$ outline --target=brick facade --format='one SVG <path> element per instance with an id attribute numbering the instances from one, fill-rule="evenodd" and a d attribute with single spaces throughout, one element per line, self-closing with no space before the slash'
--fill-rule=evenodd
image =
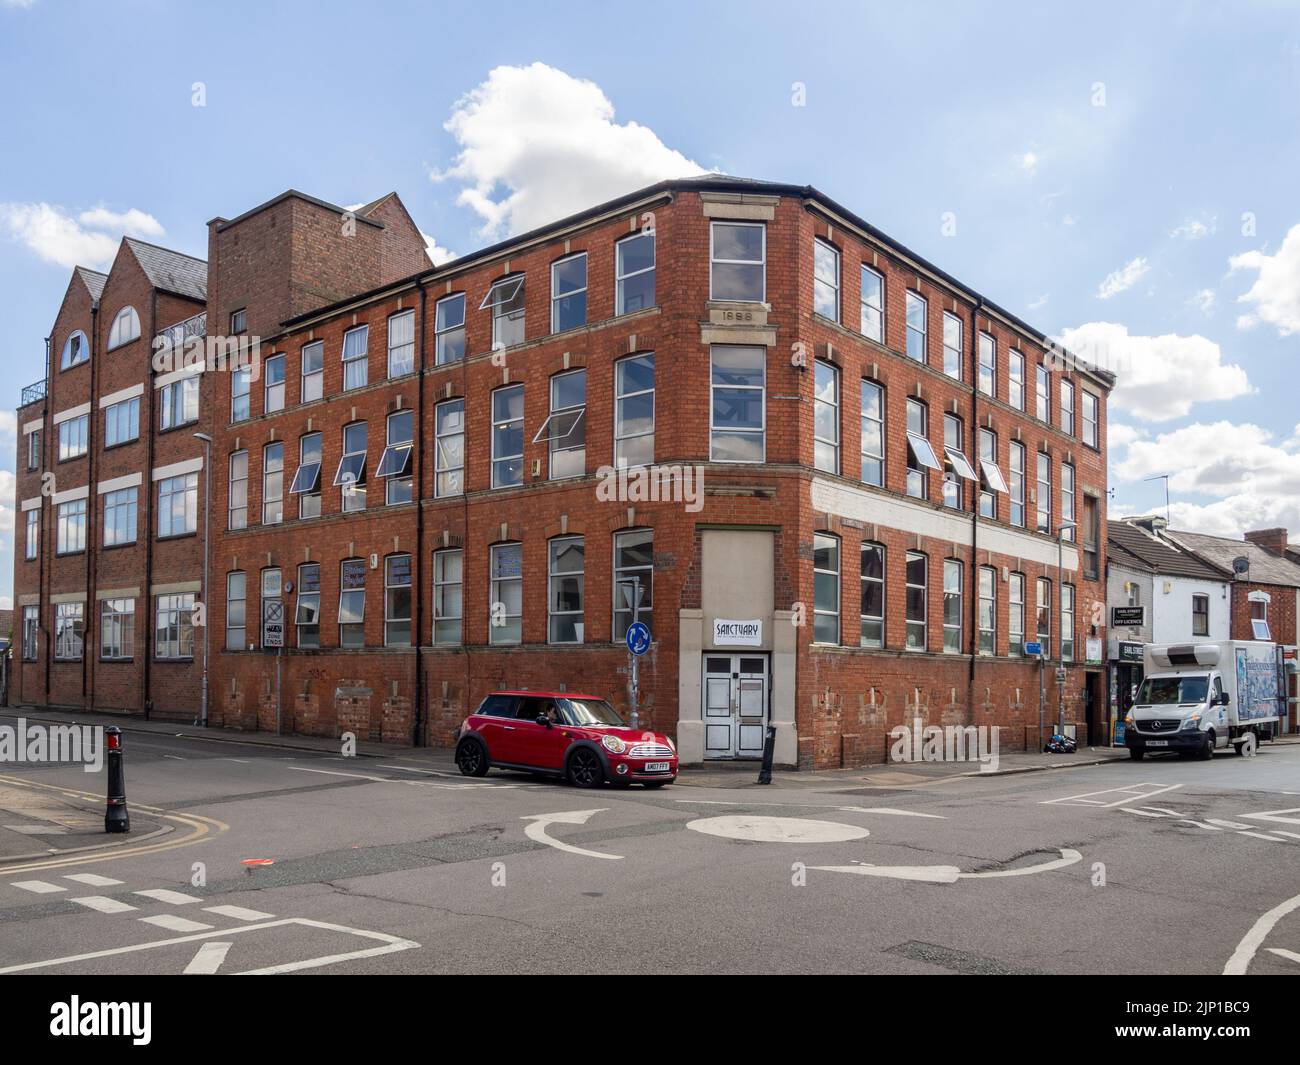
<path id="1" fill-rule="evenodd" d="M 1024 639 L 1034 639 L 1036 581 L 1049 581 L 1052 604 L 1044 716 L 1085 723 L 1085 700 L 1103 701 L 1102 663 L 1084 663 L 1089 641 L 1103 641 L 1106 501 L 1105 412 L 1109 376 L 1056 359 L 1041 335 L 811 190 L 718 178 L 659 185 L 433 270 L 400 201 L 389 196 L 361 210 L 353 238 L 340 236 L 340 210 L 293 194 L 210 230 L 209 332 L 221 331 L 231 310 L 244 307 L 263 356 L 285 355 L 284 409 L 267 411 L 264 380 L 252 384 L 248 418 L 230 422 L 230 375 L 203 374 L 205 424 L 213 437 L 210 593 L 206 606 L 212 652 L 210 723 L 306 733 L 442 745 L 486 692 L 506 686 L 589 690 L 628 710 L 627 655 L 614 630 L 614 544 L 617 533 L 644 528 L 653 532 L 653 646 L 640 665 L 640 720 L 679 738 L 700 726 L 700 650 L 689 635 L 732 594 L 704 564 L 704 539 L 752 530 L 770 538 L 771 550 L 753 580 L 773 590 L 763 606 L 771 720 L 780 728 L 779 761 L 814 768 L 884 760 L 889 727 L 902 723 L 998 725 L 1004 747 L 1033 746 L 1040 711 L 1038 663 L 1012 654 L 1010 588 L 1015 574 L 1024 577 Z M 700 510 L 674 500 L 604 498 L 598 471 L 614 462 L 617 360 L 654 353 L 654 463 L 704 468 Z M 981 482 L 961 481 L 961 505 L 945 505 L 942 473 L 931 470 L 924 499 L 908 495 L 907 399 L 926 405 L 928 439 L 942 462 L 945 414 L 961 419 L 963 452 L 979 471 L 978 428 L 996 434 L 995 462 L 1006 477 L 1012 441 L 1025 448 L 1023 525 L 1012 524 L 1008 495 L 993 491 L 993 515 L 977 518 Z M 718 344 L 764 348 L 762 463 L 711 462 L 711 349 Z M 750 220 L 765 225 L 764 300 L 747 303 L 711 300 L 711 221 Z M 548 443 L 533 441 L 550 410 L 550 381 L 558 372 L 586 369 L 585 474 L 551 481 Z M 554 538 L 583 536 L 582 643 L 548 643 L 549 551 Z M 491 643 L 489 549 L 504 542 L 522 545 L 522 639 L 513 647 Z M 656 257 L 653 306 L 617 314 L 616 244 L 652 221 Z M 492 488 L 493 393 L 523 384 L 522 480 L 517 486 Z M 1034 531 L 1036 455 L 1050 462 L 1052 528 L 1064 515 L 1063 466 L 1074 469 L 1074 521 L 1092 526 L 1096 553 L 1058 548 L 1054 536 Z M 378 467 L 389 416 L 409 410 L 414 421 L 413 501 L 387 505 Z M 436 406 L 457 399 L 465 402 L 464 493 L 436 495 Z M 434 557 L 441 549 L 462 550 L 462 642 L 434 645 Z M 820 534 L 839 544 L 839 643 L 814 640 L 814 557 Z M 861 544 L 884 546 L 884 647 L 859 647 Z M 587 253 L 586 321 L 553 334 L 551 264 Z M 409 554 L 415 646 L 385 647 L 386 561 Z M 524 276 L 524 342 L 493 351 L 491 310 L 480 309 L 494 280 Z M 838 371 L 836 470 L 816 468 L 814 383 L 818 361 Z M 346 425 L 367 424 L 366 509 L 344 512 L 336 479 Z M 883 485 L 863 484 L 861 381 L 877 383 L 885 394 Z M 340 647 L 341 564 L 364 563 L 364 648 Z M 304 434 L 321 433 L 320 516 L 298 518 L 299 497 L 289 494 Z M 262 575 L 279 569 L 287 633 L 281 657 L 261 649 Z M 320 649 L 300 649 L 295 624 L 303 564 L 319 565 Z M 438 365 L 437 301 L 465 294 L 465 358 Z M 927 557 L 924 648 L 907 649 L 907 554 Z M 820 239 L 839 252 L 838 314 L 814 309 L 814 244 Z M 284 445 L 283 521 L 262 523 L 266 447 Z M 881 341 L 862 335 L 861 266 L 885 278 Z M 413 372 L 389 378 L 389 323 L 414 312 Z M 1062 578 L 1074 590 L 1074 651 L 1063 686 L 1056 686 Z M 366 384 L 345 391 L 343 335 L 367 325 Z M 907 356 L 906 291 L 925 297 L 928 348 L 924 362 Z M 979 569 L 993 576 L 995 632 L 991 654 L 977 654 Z M 238 649 L 227 649 L 227 576 L 244 573 L 246 622 Z M 230 455 L 247 453 L 247 528 L 230 528 Z M 44 687 L 33 673 L 22 701 L 80 704 L 76 675 Z M 322 398 L 303 401 L 302 349 L 323 342 Z M 195 571 L 195 545 L 154 545 L 155 567 Z M 156 706 L 165 687 L 193 713 L 192 667 L 181 679 L 152 672 Z M 978 392 L 977 334 L 994 339 L 994 395 Z M 95 697 L 99 704 L 138 710 L 141 695 L 126 677 Z M 962 324 L 958 366 L 945 373 L 945 311 Z M 945 651 L 945 561 L 960 562 L 960 600 L 948 597 L 949 651 Z M 1047 369 L 1050 420 L 1035 417 L 1035 367 Z M 1011 351 L 1024 356 L 1023 408 L 1010 400 Z M 1083 392 L 1096 398 L 1095 447 L 1083 441 Z M 119 578 L 103 551 L 92 551 L 98 589 Z M 1061 382 L 1074 387 L 1074 426 L 1061 429 Z M 101 301 L 111 315 L 109 295 L 131 283 L 116 264 Z M 90 313 L 74 282 L 61 315 Z"/>

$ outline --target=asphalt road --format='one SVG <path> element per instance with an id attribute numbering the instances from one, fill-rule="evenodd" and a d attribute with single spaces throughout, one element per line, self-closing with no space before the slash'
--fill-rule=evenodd
<path id="1" fill-rule="evenodd" d="M 346 758 L 215 741 L 134 733 L 129 736 L 128 793 L 134 809 L 170 830 L 113 849 L 0 864 L 0 972 L 87 973 L 281 972 L 468 973 L 481 972 L 1300 973 L 1300 745 L 1268 745 L 1252 760 L 1219 754 L 1210 764 L 1164 759 L 988 778 L 963 777 L 892 788 L 832 784 L 817 787 L 582 791 L 507 773 L 469 781 L 420 756 Z M 102 794 L 103 779 L 70 766 L 0 766 L 0 784 L 62 794 Z"/>

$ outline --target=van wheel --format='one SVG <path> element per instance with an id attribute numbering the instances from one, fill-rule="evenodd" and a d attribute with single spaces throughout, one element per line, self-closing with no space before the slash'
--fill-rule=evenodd
<path id="1" fill-rule="evenodd" d="M 1213 756 L 1215 743 L 1215 739 L 1213 731 L 1206 732 L 1205 740 L 1197 755 L 1199 760 L 1210 760 Z"/>
<path id="2" fill-rule="evenodd" d="M 1130 748 L 1129 753 L 1131 760 L 1140 761 L 1144 758 L 1145 750 L 1134 748 Z"/>
<path id="3" fill-rule="evenodd" d="M 1233 750 L 1235 755 L 1242 756 L 1244 744 L 1244 741 L 1240 741 L 1233 744 Z"/>

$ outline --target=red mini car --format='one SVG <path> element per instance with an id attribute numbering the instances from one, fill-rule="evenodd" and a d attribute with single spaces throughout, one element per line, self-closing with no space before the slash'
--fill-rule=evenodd
<path id="1" fill-rule="evenodd" d="M 492 766 L 566 778 L 576 787 L 591 788 L 607 781 L 617 784 L 639 783 L 653 789 L 674 781 L 678 770 L 678 756 L 671 739 L 663 734 L 630 728 L 607 701 L 595 696 L 564 692 L 519 691 L 491 693 L 459 729 L 455 758 L 460 771 L 466 776 L 483 777 Z"/>

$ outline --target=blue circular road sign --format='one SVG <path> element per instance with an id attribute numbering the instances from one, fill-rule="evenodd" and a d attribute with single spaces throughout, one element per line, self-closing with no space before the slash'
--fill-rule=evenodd
<path id="1" fill-rule="evenodd" d="M 626 635 L 626 643 L 632 654 L 639 656 L 644 655 L 651 645 L 651 634 L 647 625 L 639 621 L 629 626 Z"/>

